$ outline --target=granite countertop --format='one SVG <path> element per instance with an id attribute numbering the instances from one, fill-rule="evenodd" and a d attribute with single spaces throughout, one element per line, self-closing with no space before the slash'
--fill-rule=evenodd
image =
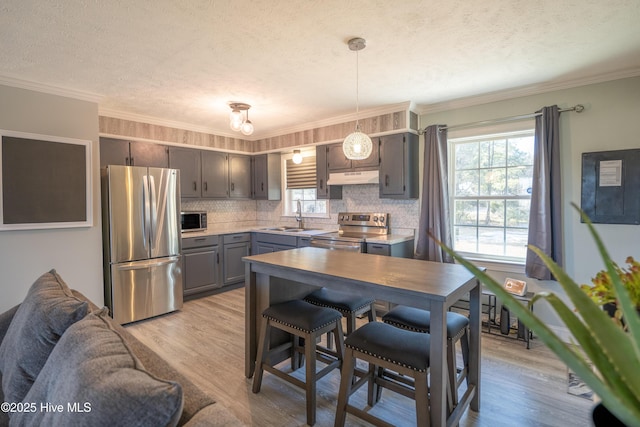
<path id="1" fill-rule="evenodd" d="M 182 238 L 187 238 L 207 236 L 251 232 L 255 232 L 299 236 L 309 236 L 333 232 L 337 231 L 337 228 L 329 229 L 324 229 L 312 227 L 303 231 L 286 231 L 272 229 L 280 226 L 276 225 L 241 224 L 240 224 L 226 224 L 228 225 L 209 227 L 204 231 L 182 233 Z M 285 226 L 288 227 L 296 227 L 294 226 Z"/>
<path id="2" fill-rule="evenodd" d="M 277 230 L 278 225 L 242 224 L 236 224 L 230 223 L 225 225 L 210 227 L 204 231 L 183 233 L 181 238 L 190 238 L 206 236 L 231 234 L 238 233 L 255 232 L 295 236 L 302 236 L 306 237 L 335 232 L 337 231 L 337 227 L 331 228 L 317 228 L 312 226 L 308 229 L 303 231 L 291 231 Z M 413 234 L 408 234 L 390 233 L 392 234 L 369 237 L 365 240 L 368 243 L 391 245 L 414 239 Z M 285 227 L 296 227 L 288 225 Z"/>

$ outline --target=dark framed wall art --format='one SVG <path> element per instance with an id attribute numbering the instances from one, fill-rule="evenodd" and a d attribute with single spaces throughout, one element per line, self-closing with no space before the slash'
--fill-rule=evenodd
<path id="1" fill-rule="evenodd" d="M 92 206 L 91 141 L 10 131 L 0 129 L 0 231 L 11 230 L 86 227 L 92 226 Z"/>

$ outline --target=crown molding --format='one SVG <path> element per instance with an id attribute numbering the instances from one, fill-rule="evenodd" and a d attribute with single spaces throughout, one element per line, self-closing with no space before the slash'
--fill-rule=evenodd
<path id="1" fill-rule="evenodd" d="M 500 91 L 469 97 L 451 100 L 438 103 L 416 106 L 415 112 L 420 115 L 428 114 L 468 107 L 511 99 L 521 97 L 584 86 L 622 79 L 636 77 L 640 76 L 640 68 L 633 69 L 559 82 L 551 82 L 525 86 L 519 88 Z"/>
<path id="2" fill-rule="evenodd" d="M 99 103 L 103 98 L 101 95 L 89 92 L 66 88 L 40 83 L 20 79 L 4 75 L 0 75 L 0 85 L 35 91 L 89 102 Z"/>

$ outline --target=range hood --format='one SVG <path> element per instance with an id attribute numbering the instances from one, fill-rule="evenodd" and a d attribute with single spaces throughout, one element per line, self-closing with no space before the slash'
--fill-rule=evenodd
<path id="1" fill-rule="evenodd" d="M 365 184 L 379 184 L 379 170 L 370 170 L 368 171 L 361 171 L 338 173 L 330 173 L 329 178 L 326 185 L 342 185 Z"/>

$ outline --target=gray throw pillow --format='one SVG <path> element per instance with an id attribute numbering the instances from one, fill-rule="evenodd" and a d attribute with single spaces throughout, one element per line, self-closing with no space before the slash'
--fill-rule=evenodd
<path id="1" fill-rule="evenodd" d="M 88 311 L 88 303 L 75 297 L 69 288 L 54 269 L 37 279 L 29 290 L 25 299 L 17 310 L 14 317 L 0 346 L 0 369 L 5 402 L 22 402 L 60 337 L 70 325 L 84 317 Z"/>
<path id="2" fill-rule="evenodd" d="M 36 402 L 37 411 L 16 413 L 11 416 L 10 425 L 24 426 L 176 426 L 182 412 L 183 398 L 181 386 L 174 382 L 159 379 L 146 372 L 121 335 L 113 327 L 112 320 L 107 315 L 107 309 L 92 313 L 68 329 L 55 347 L 43 369 L 25 398 L 24 402 Z M 41 410 L 43 402 L 58 410 Z"/>

